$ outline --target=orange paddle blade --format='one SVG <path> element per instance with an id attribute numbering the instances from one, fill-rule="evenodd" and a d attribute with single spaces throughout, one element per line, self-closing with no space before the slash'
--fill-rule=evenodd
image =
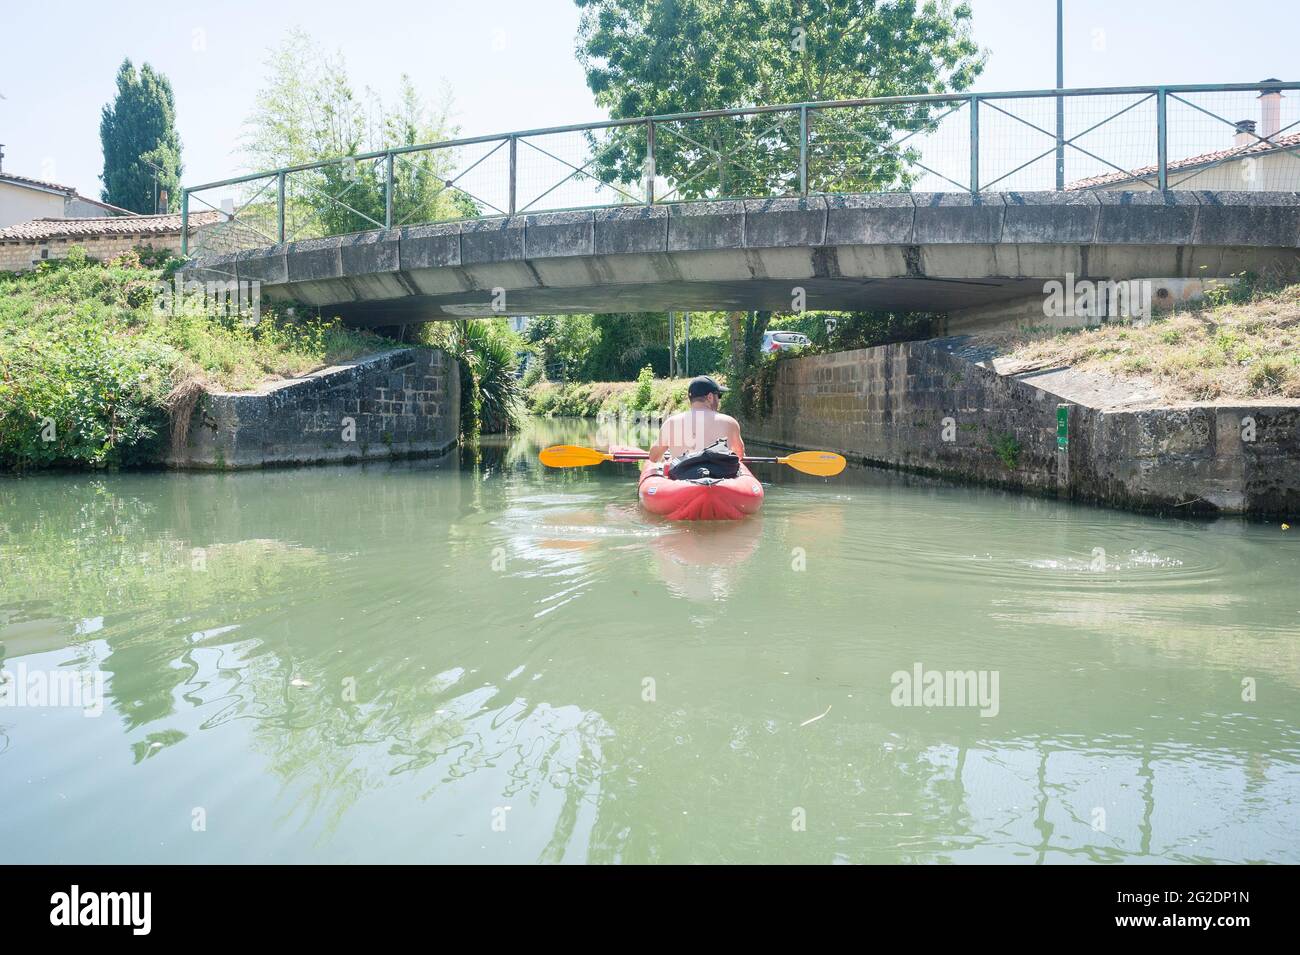
<path id="1" fill-rule="evenodd" d="M 778 463 L 787 465 L 801 472 L 813 475 L 827 477 L 836 475 L 843 471 L 846 465 L 846 458 L 836 453 L 824 451 L 802 451 L 777 459 Z"/>

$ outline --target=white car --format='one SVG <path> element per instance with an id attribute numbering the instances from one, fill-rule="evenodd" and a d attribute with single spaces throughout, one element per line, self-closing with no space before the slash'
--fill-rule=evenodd
<path id="1" fill-rule="evenodd" d="M 761 348 L 763 352 L 774 352 L 805 347 L 812 344 L 811 339 L 804 334 L 777 330 L 765 332 Z"/>

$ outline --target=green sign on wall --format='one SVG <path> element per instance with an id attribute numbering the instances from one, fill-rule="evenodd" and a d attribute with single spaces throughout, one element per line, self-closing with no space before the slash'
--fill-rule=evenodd
<path id="1" fill-rule="evenodd" d="M 1068 405 L 1060 404 L 1057 409 L 1057 442 L 1058 450 L 1068 450 Z"/>

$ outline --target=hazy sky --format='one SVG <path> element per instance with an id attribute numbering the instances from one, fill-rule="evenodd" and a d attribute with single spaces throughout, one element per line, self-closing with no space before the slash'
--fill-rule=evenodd
<path id="1" fill-rule="evenodd" d="M 302 26 L 324 45 L 343 51 L 353 82 L 390 96 L 402 71 L 435 96 L 445 83 L 453 93 L 454 117 L 465 135 L 600 119 L 573 53 L 578 12 L 571 0 L 386 0 L 371 4 L 337 0 L 226 0 L 222 2 L 106 3 L 75 0 L 61 4 L 9 3 L 0 18 L 0 137 L 5 146 L 4 170 L 65 183 L 97 197 L 102 163 L 98 131 L 100 109 L 113 95 L 115 71 L 124 56 L 151 63 L 171 78 L 175 92 L 187 183 L 223 178 L 242 170 L 232 148 L 261 80 L 264 55 L 292 26 Z M 1066 0 L 1066 86 L 1255 81 L 1267 77 L 1296 80 L 1296 39 L 1300 32 L 1300 2 L 1288 0 Z M 1055 0 L 973 0 L 975 38 L 991 54 L 978 90 L 1040 89 L 1054 85 Z"/>

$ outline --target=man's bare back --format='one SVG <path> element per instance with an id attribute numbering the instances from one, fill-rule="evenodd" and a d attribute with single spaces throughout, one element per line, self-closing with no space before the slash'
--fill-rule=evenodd
<path id="1" fill-rule="evenodd" d="M 724 438 L 733 452 L 742 457 L 745 453 L 739 425 L 735 419 L 718 411 L 721 388 L 711 379 L 698 377 L 691 382 L 689 394 L 691 401 L 690 409 L 671 416 L 662 423 L 657 441 L 649 451 L 651 462 L 659 462 L 666 451 L 673 458 L 679 458 L 687 454 L 701 450 Z"/>
<path id="2" fill-rule="evenodd" d="M 680 458 L 687 454 L 701 450 L 721 439 L 725 439 L 731 450 L 740 456 L 744 456 L 744 447 L 738 422 L 730 416 L 702 407 L 692 409 L 675 414 L 663 422 L 657 441 L 650 451 L 650 460 L 657 462 L 665 451 L 673 458 Z"/>

